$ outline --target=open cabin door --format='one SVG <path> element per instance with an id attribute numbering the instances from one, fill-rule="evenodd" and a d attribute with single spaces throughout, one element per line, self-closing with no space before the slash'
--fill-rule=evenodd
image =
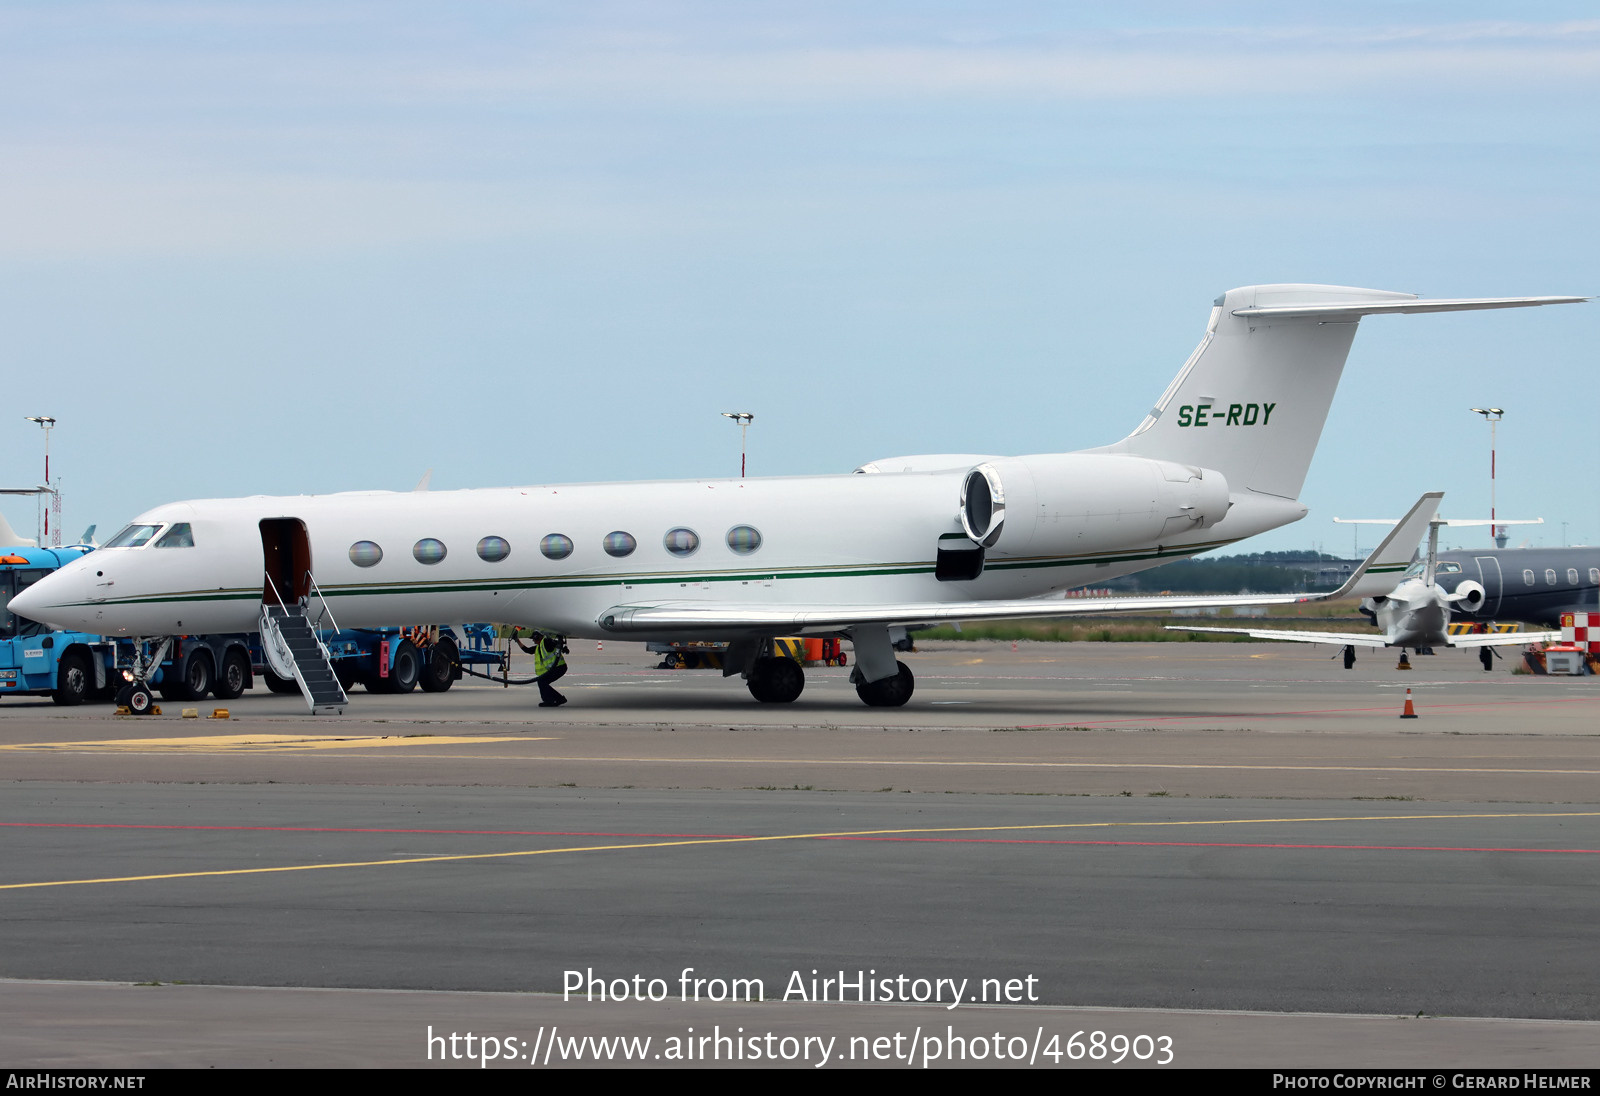
<path id="1" fill-rule="evenodd" d="M 301 604 L 311 593 L 312 559 L 308 533 L 304 521 L 293 517 L 265 518 L 260 523 L 264 562 L 263 604 L 288 608 Z"/>

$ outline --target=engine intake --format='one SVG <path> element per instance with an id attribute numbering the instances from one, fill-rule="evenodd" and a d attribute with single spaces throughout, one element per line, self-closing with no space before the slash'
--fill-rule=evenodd
<path id="1" fill-rule="evenodd" d="M 1484 586 L 1473 580 L 1467 580 L 1460 583 L 1450 598 L 1454 608 L 1465 613 L 1476 613 L 1484 606 L 1486 599 L 1486 592 Z"/>
<path id="2" fill-rule="evenodd" d="M 992 465 L 985 463 L 973 468 L 967 475 L 963 483 L 959 506 L 959 517 L 964 532 L 974 543 L 984 547 L 993 547 L 1002 533 L 1006 511 L 1004 490 L 998 472 Z"/>

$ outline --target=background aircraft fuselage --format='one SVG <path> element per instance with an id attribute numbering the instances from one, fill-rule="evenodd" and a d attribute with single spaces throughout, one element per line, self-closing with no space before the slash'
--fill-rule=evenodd
<path id="1" fill-rule="evenodd" d="M 1518 620 L 1558 628 L 1562 612 L 1600 610 L 1596 599 L 1600 589 L 1600 548 L 1590 547 L 1459 550 L 1439 553 L 1440 569 L 1435 578 L 1438 585 L 1452 594 L 1460 583 L 1470 580 L 1480 583 L 1486 592 L 1482 606 L 1474 612 L 1466 612 L 1461 602 L 1455 606 L 1454 619 L 1471 621 Z"/>

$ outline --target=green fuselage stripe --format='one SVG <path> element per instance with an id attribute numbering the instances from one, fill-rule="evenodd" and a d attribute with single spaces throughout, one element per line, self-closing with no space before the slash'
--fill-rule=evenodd
<path id="1" fill-rule="evenodd" d="M 322 591 L 327 598 L 486 592 L 506 592 L 545 589 L 740 582 L 757 582 L 927 574 L 935 572 L 933 562 L 918 561 L 865 567 L 841 567 L 766 571 L 746 570 L 692 574 L 660 572 L 562 578 L 526 577 L 496 581 L 469 579 L 421 583 L 414 582 L 347 584 L 326 587 Z M 1233 542 L 1220 541 L 1212 543 L 1137 551 L 1124 554 L 1028 558 L 987 563 L 985 571 L 1009 571 L 1093 566 L 1147 560 L 1184 558 Z M 74 603 L 78 606 L 105 606 L 201 603 L 260 600 L 261 588 L 186 591 Z"/>

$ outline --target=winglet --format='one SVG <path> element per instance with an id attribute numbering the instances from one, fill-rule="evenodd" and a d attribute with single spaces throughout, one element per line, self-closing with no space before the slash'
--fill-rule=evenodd
<path id="1" fill-rule="evenodd" d="M 1444 492 L 1431 492 L 1423 495 L 1407 514 L 1403 517 L 1341 587 L 1328 593 L 1309 596 L 1303 600 L 1334 600 L 1352 597 L 1384 595 L 1391 592 L 1409 566 L 1417 546 L 1435 517 Z"/>

